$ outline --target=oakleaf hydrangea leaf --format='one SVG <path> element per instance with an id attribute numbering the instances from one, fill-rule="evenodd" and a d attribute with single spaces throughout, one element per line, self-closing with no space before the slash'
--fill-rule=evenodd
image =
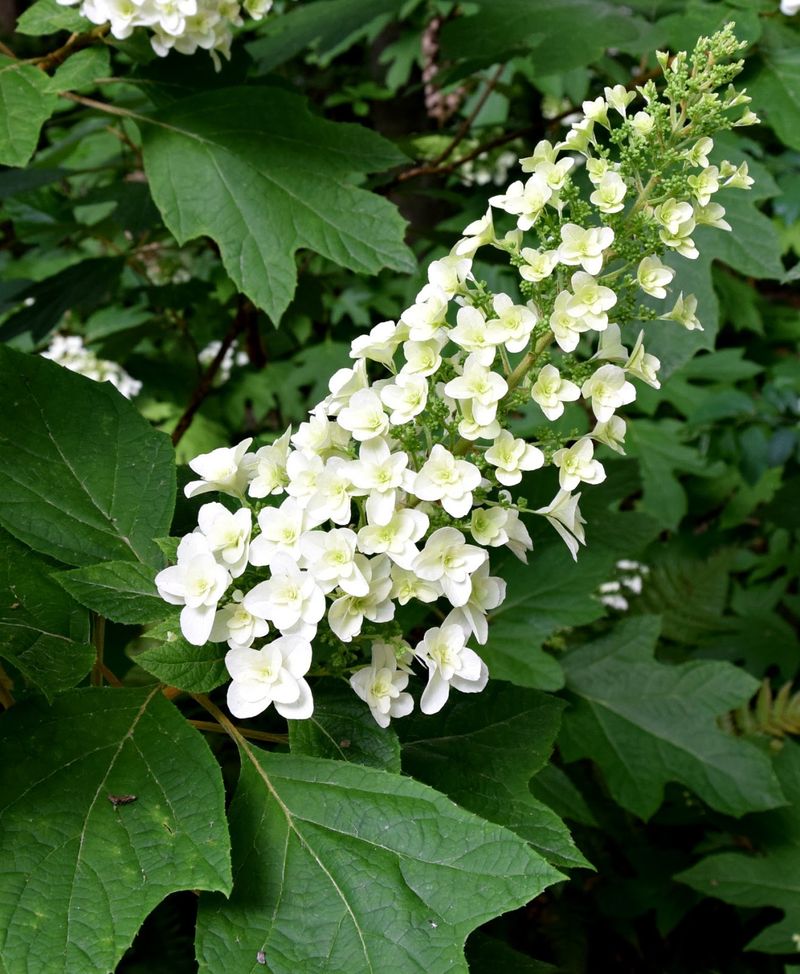
<path id="1" fill-rule="evenodd" d="M 40 974 L 104 974 L 114 968 L 146 916 L 169 893 L 182 889 L 230 890 L 229 847 L 221 772 L 205 742 L 157 689 L 71 690 L 57 697 L 52 706 L 19 704 L 0 717 L 0 954 L 10 972 L 36 971 Z"/>
<path id="2" fill-rule="evenodd" d="M 739 668 L 724 662 L 691 662 L 678 665 L 661 664 L 652 657 L 661 626 L 658 617 L 642 616 L 628 619 L 604 637 L 566 656 L 564 663 L 568 687 L 577 701 L 565 714 L 558 745 L 567 761 L 589 756 L 601 766 L 615 801 L 647 820 L 661 804 L 665 783 L 678 780 L 714 809 L 732 815 L 775 807 L 785 802 L 768 756 L 750 742 L 732 737 L 719 728 L 715 718 L 747 700 L 759 686 L 757 681 Z"/>
<path id="3" fill-rule="evenodd" d="M 230 810 L 234 852 L 234 892 L 229 900 L 216 896 L 201 896 L 198 924 L 197 956 L 202 974 L 255 970 L 259 955 L 273 974 L 315 974 L 337 971 L 391 974 L 468 972 L 462 949 L 468 932 L 491 917 L 527 902 L 561 876 L 514 834 L 463 811 L 439 793 L 408 778 L 343 762 L 266 753 L 246 748 L 237 792 Z"/>

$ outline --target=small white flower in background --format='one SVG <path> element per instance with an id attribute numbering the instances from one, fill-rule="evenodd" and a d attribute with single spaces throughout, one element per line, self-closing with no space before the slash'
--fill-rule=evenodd
<path id="1" fill-rule="evenodd" d="M 528 532 L 520 518 L 517 510 L 513 508 L 494 507 L 489 509 L 477 508 L 473 510 L 470 526 L 470 534 L 481 545 L 489 547 L 499 547 L 505 545 L 523 563 L 527 563 L 527 553 L 533 546 Z"/>
<path id="2" fill-rule="evenodd" d="M 636 390 L 632 383 L 627 382 L 624 369 L 612 364 L 607 364 L 602 366 L 588 379 L 582 385 L 581 392 L 584 399 L 591 400 L 592 409 L 597 420 L 601 422 L 607 421 L 620 406 L 625 405 L 635 400 L 636 396 Z"/>
<path id="3" fill-rule="evenodd" d="M 65 336 L 57 334 L 53 337 L 49 346 L 41 355 L 72 371 L 98 382 L 108 381 L 126 398 L 131 399 L 138 395 L 143 384 L 134 379 L 119 365 L 113 361 L 99 359 L 90 349 L 86 348 L 82 338 L 76 335 Z"/>
<path id="4" fill-rule="evenodd" d="M 708 155 L 713 150 L 714 144 L 713 140 L 708 137 L 700 137 L 692 148 L 684 152 L 684 156 L 691 165 L 704 168 L 709 165 Z"/>
<path id="5" fill-rule="evenodd" d="M 417 302 L 406 310 L 401 317 L 401 321 L 406 327 L 410 341 L 424 342 L 436 337 L 439 331 L 445 325 L 445 316 L 448 303 L 448 296 L 442 289 L 429 283 L 417 294 Z"/>
<path id="6" fill-rule="evenodd" d="M 218 563 L 210 549 L 207 539 L 200 533 L 186 535 L 178 545 L 176 565 L 168 567 L 157 574 L 155 583 L 161 598 L 171 604 L 183 606 L 180 616 L 181 631 L 186 639 L 194 645 L 204 645 L 208 640 L 213 626 L 217 605 L 231 582 L 231 577 L 227 569 Z"/>
<path id="7" fill-rule="evenodd" d="M 704 206 L 709 203 L 712 195 L 718 191 L 720 187 L 719 180 L 719 169 L 715 166 L 709 165 L 696 174 L 687 177 L 687 182 L 696 198 L 699 205 Z"/>
<path id="8" fill-rule="evenodd" d="M 593 458 L 593 445 L 591 439 L 583 437 L 570 448 L 563 448 L 555 452 L 553 456 L 553 463 L 559 467 L 559 483 L 563 491 L 571 491 L 582 482 L 590 484 L 597 484 L 605 480 L 605 471 L 601 464 Z"/>
<path id="9" fill-rule="evenodd" d="M 749 189 L 754 182 L 753 178 L 749 176 L 748 171 L 749 167 L 747 162 L 742 162 L 738 168 L 734 168 L 732 174 L 726 169 L 721 170 L 721 176 L 726 179 L 722 187 L 729 188 Z"/>
<path id="10" fill-rule="evenodd" d="M 245 459 L 245 455 L 253 439 L 248 437 L 235 447 L 227 448 L 222 447 L 196 457 L 189 462 L 189 466 L 201 479 L 187 484 L 184 488 L 185 497 L 189 498 L 211 491 L 217 491 L 242 498 L 249 482 L 249 463 Z"/>
<path id="11" fill-rule="evenodd" d="M 457 256 L 472 257 L 479 247 L 489 243 L 493 243 L 495 239 L 491 208 L 489 208 L 481 219 L 471 222 L 463 231 L 463 238 L 453 247 L 453 254 Z"/>
<path id="12" fill-rule="evenodd" d="M 391 569 L 392 586 L 390 594 L 391 599 L 396 599 L 401 606 L 415 599 L 423 603 L 430 603 L 436 601 L 442 594 L 441 586 L 437 583 L 428 582 L 418 577 L 413 571 L 402 568 L 395 564 Z"/>
<path id="13" fill-rule="evenodd" d="M 522 472 L 538 469 L 544 465 L 544 455 L 541 450 L 520 438 L 516 438 L 507 430 L 503 430 L 485 454 L 486 460 L 496 468 L 494 474 L 498 482 L 511 487 L 522 480 Z"/>
<path id="14" fill-rule="evenodd" d="M 624 455 L 624 442 L 627 426 L 625 421 L 617 415 L 613 415 L 607 421 L 597 423 L 591 434 L 592 438 L 614 450 L 614 451 Z"/>
<path id="15" fill-rule="evenodd" d="M 232 680 L 227 692 L 227 707 L 236 718 L 244 719 L 256 716 L 273 704 L 277 712 L 288 719 L 307 719 L 313 712 L 313 700 L 310 688 L 304 678 L 313 660 L 311 643 L 299 636 L 281 636 L 260 649 L 244 648 L 231 649 L 226 655 L 225 663 Z"/>
<path id="16" fill-rule="evenodd" d="M 325 463 L 323 470 L 316 476 L 314 490 L 305 501 L 306 526 L 315 527 L 329 520 L 338 525 L 345 525 L 350 522 L 352 485 L 349 474 L 350 462 L 340 457 L 331 457 Z"/>
<path id="17" fill-rule="evenodd" d="M 684 296 L 683 292 L 681 292 L 673 308 L 667 313 L 659 317 L 663 320 L 673 320 L 679 323 L 688 330 L 703 330 L 701 324 L 696 315 L 697 303 L 697 298 L 691 294 Z"/>
<path id="18" fill-rule="evenodd" d="M 398 660 L 394 649 L 386 643 L 378 642 L 372 644 L 372 665 L 359 669 L 350 677 L 350 684 L 358 696 L 367 703 L 374 719 L 383 728 L 388 727 L 392 717 L 400 717 L 408 715 L 413 709 L 413 699 L 409 693 L 404 692 L 409 680 L 409 673 L 407 669 L 398 667 Z"/>
<path id="19" fill-rule="evenodd" d="M 429 679 L 420 701 L 420 710 L 427 715 L 437 713 L 447 702 L 451 686 L 462 692 L 480 692 L 488 681 L 488 670 L 485 664 L 475 652 L 466 646 L 466 636 L 459 625 L 445 625 L 440 628 L 429 629 L 424 638 L 415 648 L 414 652 L 417 658 L 429 668 Z"/>
<path id="20" fill-rule="evenodd" d="M 469 257 L 457 255 L 451 255 L 431 263 L 428 268 L 428 279 L 430 284 L 437 288 L 449 298 L 458 293 L 462 288 L 467 279 L 471 276 L 471 268 L 472 262 Z"/>
<path id="21" fill-rule="evenodd" d="M 557 368 L 550 364 L 546 364 L 540 371 L 535 382 L 531 388 L 531 397 L 539 406 L 547 419 L 553 421 L 559 418 L 564 412 L 564 402 L 575 401 L 580 398 L 580 389 L 575 383 L 561 377 Z"/>
<path id="22" fill-rule="evenodd" d="M 644 258 L 640 262 L 637 269 L 637 280 L 641 288 L 649 295 L 661 299 L 667 296 L 666 286 L 670 284 L 675 274 L 674 270 L 663 263 L 655 254 Z"/>

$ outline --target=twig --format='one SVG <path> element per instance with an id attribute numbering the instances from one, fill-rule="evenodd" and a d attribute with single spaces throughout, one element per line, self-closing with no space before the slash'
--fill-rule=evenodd
<path id="1" fill-rule="evenodd" d="M 124 686 L 123 682 L 103 663 L 101 663 L 100 668 L 103 676 L 109 684 L 115 687 L 120 688 Z"/>
<path id="2" fill-rule="evenodd" d="M 240 728 L 236 728 L 239 734 L 248 739 L 286 744 L 289 736 L 285 735 Z M 189 720 L 189 724 L 202 731 L 221 734 L 229 734 L 227 728 L 216 722 L 197 720 Z M 195 697 L 201 705 L 205 706 L 199 698 Z"/>
<path id="3" fill-rule="evenodd" d="M 457 170 L 463 165 L 484 153 L 498 147 L 530 134 L 534 131 L 533 126 L 528 126 L 493 138 L 484 142 L 457 159 L 443 164 L 432 162 L 416 166 L 400 172 L 393 181 L 399 183 L 424 175 L 433 175 L 448 174 Z"/>
<path id="4" fill-rule="evenodd" d="M 14 60 L 18 59 L 16 54 L 5 44 L 2 42 L 0 42 L 0 53 Z"/>
<path id="5" fill-rule="evenodd" d="M 180 418 L 172 434 L 172 445 L 177 445 L 190 426 L 195 415 L 210 391 L 214 380 L 221 366 L 227 352 L 241 332 L 245 330 L 250 316 L 254 313 L 254 307 L 245 299 L 241 299 L 234 319 L 224 337 L 217 353 L 201 377 L 183 414 Z"/>
<path id="6" fill-rule="evenodd" d="M 1 663 L 0 666 L 0 702 L 5 710 L 14 705 L 15 700 L 11 692 L 12 683 Z"/>
<path id="7" fill-rule="evenodd" d="M 45 71 L 58 67 L 73 54 L 82 49 L 92 46 L 103 38 L 109 31 L 111 25 L 105 24 L 87 33 L 73 33 L 64 45 L 40 59 L 36 60 L 36 66 Z"/>

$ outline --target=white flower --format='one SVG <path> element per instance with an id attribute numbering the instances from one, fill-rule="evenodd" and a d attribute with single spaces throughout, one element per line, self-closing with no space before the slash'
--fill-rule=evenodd
<path id="1" fill-rule="evenodd" d="M 608 317 L 605 312 L 615 305 L 617 300 L 616 295 L 612 289 L 599 285 L 593 276 L 581 271 L 573 273 L 571 280 L 573 294 L 566 306 L 566 310 L 571 316 L 587 320 L 593 330 L 602 331 L 607 327 Z"/>
<path id="2" fill-rule="evenodd" d="M 520 255 L 526 263 L 518 268 L 521 277 L 530 282 L 537 283 L 549 277 L 558 263 L 558 252 L 554 250 L 546 251 L 538 251 L 531 248 L 522 248 Z"/>
<path id="3" fill-rule="evenodd" d="M 441 288 L 430 285 L 426 285 L 418 294 L 416 303 L 404 311 L 401 317 L 401 322 L 407 326 L 409 340 L 417 342 L 423 342 L 435 337 L 443 326 L 447 325 L 445 317 L 448 304 L 448 297 Z"/>
<path id="4" fill-rule="evenodd" d="M 495 417 L 498 402 L 508 392 L 508 386 L 504 378 L 482 365 L 479 356 L 472 354 L 465 361 L 462 374 L 446 384 L 444 389 L 445 394 L 456 400 L 470 400 L 474 419 L 481 425 L 489 424 Z"/>
<path id="5" fill-rule="evenodd" d="M 573 495 L 567 491 L 562 489 L 548 506 L 539 509 L 534 512 L 547 518 L 548 522 L 554 527 L 565 542 L 574 560 L 577 560 L 577 553 L 579 544 L 585 544 L 585 536 L 583 528 L 585 522 L 580 513 L 578 505 L 581 495 L 580 493 Z"/>
<path id="6" fill-rule="evenodd" d="M 581 391 L 584 399 L 590 399 L 593 411 L 597 420 L 602 422 L 608 420 L 617 408 L 634 401 L 636 394 L 635 388 L 631 383 L 626 381 L 624 369 L 612 364 L 605 364 L 598 369 L 582 384 Z"/>
<path id="7" fill-rule="evenodd" d="M 612 87 L 604 87 L 604 98 L 610 108 L 612 108 L 625 118 L 627 113 L 627 107 L 635 98 L 637 94 L 633 91 L 628 91 L 622 84 L 618 84 Z"/>
<path id="8" fill-rule="evenodd" d="M 487 439 L 492 440 L 498 435 L 501 429 L 500 425 L 495 417 L 489 424 L 482 424 L 477 422 L 474 415 L 471 400 L 464 400 L 460 402 L 461 419 L 458 426 L 459 435 L 467 440 Z"/>
<path id="9" fill-rule="evenodd" d="M 226 641 L 230 648 L 247 648 L 251 646 L 255 639 L 265 636 L 269 630 L 269 626 L 267 622 L 252 615 L 242 604 L 243 594 L 241 590 L 237 590 L 232 593 L 233 601 L 222 607 L 216 613 L 209 638 L 210 642 L 219 642 Z"/>
<path id="10" fill-rule="evenodd" d="M 355 393 L 368 387 L 369 383 L 366 372 L 366 362 L 360 358 L 352 368 L 343 368 L 336 371 L 329 382 L 329 395 L 321 404 L 330 416 L 337 416 L 341 410 L 348 404 L 351 398 Z"/>
<path id="11" fill-rule="evenodd" d="M 309 642 L 297 636 L 281 636 L 261 649 L 241 648 L 232 649 L 226 654 L 225 663 L 232 680 L 227 693 L 227 707 L 236 718 L 243 719 L 256 716 L 273 704 L 277 712 L 287 719 L 306 719 L 312 715 L 313 701 L 310 689 L 304 677 L 311 665 L 313 651 Z"/>
<path id="12" fill-rule="evenodd" d="M 654 124 L 654 117 L 645 111 L 638 111 L 633 117 L 630 124 L 635 134 L 641 137 L 646 137 L 652 131 Z"/>
<path id="13" fill-rule="evenodd" d="M 184 488 L 185 497 L 190 498 L 206 492 L 218 491 L 238 497 L 242 497 L 248 484 L 248 462 L 245 458 L 246 452 L 252 442 L 252 438 L 248 438 L 231 448 L 218 448 L 206 454 L 199 455 L 189 462 L 189 466 L 201 479 L 187 484 Z"/>
<path id="14" fill-rule="evenodd" d="M 555 202 L 558 192 L 564 188 L 570 171 L 574 165 L 574 157 L 565 157 L 557 162 L 544 160 L 537 163 L 534 172 L 542 177 L 553 192 L 553 196 L 548 201 L 552 206 Z"/>
<path id="15" fill-rule="evenodd" d="M 553 332 L 556 342 L 563 351 L 570 352 L 574 351 L 579 342 L 580 334 L 590 329 L 591 325 L 588 320 L 571 315 L 568 306 L 573 297 L 568 291 L 562 291 L 557 296 L 554 303 L 554 309 L 549 318 L 550 327 Z"/>
<path id="16" fill-rule="evenodd" d="M 586 273 L 593 275 L 597 275 L 603 267 L 603 252 L 610 247 L 614 239 L 614 231 L 607 227 L 592 227 L 585 230 L 576 224 L 568 223 L 561 227 L 561 238 L 562 242 L 558 249 L 559 261 L 563 264 L 570 266 L 581 265 Z"/>
<path id="17" fill-rule="evenodd" d="M 488 326 L 495 327 L 503 333 L 505 347 L 511 352 L 519 352 L 526 348 L 530 340 L 530 335 L 537 323 L 538 317 L 535 311 L 528 307 L 516 305 L 508 295 L 501 293 L 493 297 L 493 307 L 497 317 L 488 321 Z"/>
<path id="18" fill-rule="evenodd" d="M 405 452 L 392 453 L 386 441 L 381 438 L 375 438 L 362 443 L 359 454 L 359 460 L 350 462 L 348 473 L 353 484 L 359 491 L 367 493 L 366 511 L 370 523 L 387 524 L 395 511 L 397 491 L 408 479 L 406 472 L 409 458 Z"/>
<path id="19" fill-rule="evenodd" d="M 300 506 L 305 507 L 310 499 L 317 490 L 318 480 L 324 469 L 324 463 L 321 457 L 316 455 L 298 451 L 294 451 L 288 457 L 286 467 L 288 479 L 286 491 L 290 496 L 296 499 Z"/>
<path id="20" fill-rule="evenodd" d="M 377 436 L 381 436 L 388 430 L 389 422 L 380 399 L 376 392 L 370 389 L 363 389 L 355 393 L 350 399 L 349 403 L 338 414 L 337 421 L 342 428 L 348 430 L 356 440 L 365 441 Z"/>
<path id="21" fill-rule="evenodd" d="M 616 171 L 607 159 L 600 157 L 588 158 L 586 161 L 586 169 L 588 177 L 594 186 L 599 186 L 603 178 L 607 173 Z"/>
<path id="22" fill-rule="evenodd" d="M 440 628 L 433 628 L 427 631 L 424 638 L 415 648 L 415 656 L 429 668 L 429 679 L 420 701 L 420 710 L 427 715 L 437 713 L 447 702 L 451 686 L 462 692 L 479 692 L 484 689 L 488 680 L 488 669 L 478 655 L 465 645 L 466 639 L 462 627 L 455 625 L 446 625 Z"/>
<path id="23" fill-rule="evenodd" d="M 444 594 L 454 606 L 464 605 L 468 600 L 472 589 L 470 577 L 489 557 L 483 549 L 465 543 L 464 535 L 453 527 L 444 527 L 436 530 L 428 539 L 422 551 L 413 562 L 412 569 L 422 580 L 440 583 Z"/>
<path id="24" fill-rule="evenodd" d="M 627 426 L 625 421 L 617 415 L 613 415 L 605 422 L 597 423 L 594 429 L 590 435 L 594 439 L 608 446 L 616 452 L 624 454 L 623 445 Z"/>
<path id="25" fill-rule="evenodd" d="M 449 298 L 461 291 L 465 282 L 470 276 L 472 261 L 470 257 L 452 254 L 446 257 L 431 263 L 428 268 L 428 280 L 431 285 L 439 289 Z"/>
<path id="26" fill-rule="evenodd" d="M 673 308 L 667 313 L 659 317 L 664 320 L 673 320 L 681 324 L 688 330 L 703 330 L 701 324 L 696 316 L 697 302 L 697 298 L 690 294 L 685 296 L 681 291 Z"/>
<path id="27" fill-rule="evenodd" d="M 308 570 L 324 593 L 328 593 L 338 586 L 347 594 L 357 596 L 366 596 L 369 591 L 368 583 L 355 561 L 356 545 L 357 541 L 355 532 L 348 528 L 340 528 L 327 531 L 308 531 L 303 534 L 300 545 L 302 557 L 301 566 Z"/>
<path id="28" fill-rule="evenodd" d="M 341 451 L 346 450 L 349 440 L 349 434 L 336 423 L 332 421 L 318 408 L 310 414 L 309 420 L 300 425 L 297 432 L 291 437 L 291 442 L 298 451 L 310 457 L 318 456 L 322 458 L 330 454 L 335 455 Z"/>
<path id="29" fill-rule="evenodd" d="M 637 281 L 644 292 L 656 298 L 663 299 L 667 296 L 666 286 L 670 284 L 675 274 L 675 270 L 663 263 L 656 254 L 642 258 L 637 269 Z"/>
<path id="30" fill-rule="evenodd" d="M 704 206 L 709 203 L 712 195 L 718 191 L 720 187 L 719 180 L 719 168 L 713 165 L 709 165 L 698 173 L 687 176 L 687 182 L 698 202 L 699 206 Z"/>
<path id="31" fill-rule="evenodd" d="M 538 173 L 533 173 L 526 182 L 516 181 L 510 184 L 505 194 L 491 197 L 489 201 L 490 205 L 504 210 L 509 213 L 517 216 L 517 227 L 524 231 L 529 230 L 534 224 L 552 195 L 552 191 L 543 176 Z"/>
<path id="32" fill-rule="evenodd" d="M 350 522 L 352 485 L 349 474 L 350 461 L 334 456 L 327 460 L 322 471 L 316 476 L 314 491 L 304 499 L 305 507 L 305 527 L 315 527 L 329 520 L 342 526 Z"/>
<path id="33" fill-rule="evenodd" d="M 535 382 L 531 388 L 531 398 L 537 403 L 548 420 L 554 421 L 564 413 L 564 401 L 576 401 L 580 396 L 580 389 L 574 382 L 561 378 L 558 369 L 550 364 L 546 364 L 540 371 Z"/>
<path id="34" fill-rule="evenodd" d="M 365 618 L 378 623 L 389 621 L 394 617 L 395 607 L 390 598 L 392 586 L 391 571 L 391 563 L 384 554 L 370 560 L 362 555 L 355 555 L 355 563 L 368 582 L 368 594 L 364 596 L 344 595 L 333 602 L 328 611 L 328 624 L 335 635 L 343 642 L 349 642 L 360 633 Z"/>
<path id="35" fill-rule="evenodd" d="M 481 477 L 479 469 L 473 464 L 467 461 L 455 458 L 445 447 L 438 443 L 433 446 L 430 456 L 415 477 L 411 491 L 419 500 L 440 501 L 445 510 L 454 517 L 465 517 L 472 505 L 472 492 L 480 485 Z"/>
<path id="36" fill-rule="evenodd" d="M 656 376 L 661 364 L 658 358 L 645 352 L 643 344 L 644 331 L 641 330 L 630 357 L 624 367 L 628 373 L 640 379 L 656 389 L 660 388 L 660 382 Z"/>
<path id="37" fill-rule="evenodd" d="M 493 319 L 488 322 L 480 310 L 470 306 L 465 306 L 460 308 L 457 314 L 457 325 L 449 332 L 449 338 L 456 344 L 471 354 L 475 355 L 477 361 L 486 367 L 490 367 L 495 357 L 496 346 L 503 343 L 505 335 L 505 329 L 500 321 Z"/>
<path id="38" fill-rule="evenodd" d="M 272 494 L 282 493 L 288 482 L 286 464 L 290 448 L 291 426 L 283 435 L 272 444 L 259 448 L 248 463 L 248 470 L 250 481 L 248 488 L 248 493 L 251 497 L 262 498 Z"/>
<path id="39" fill-rule="evenodd" d="M 253 566 L 267 566 L 276 555 L 283 554 L 296 559 L 300 553 L 300 539 L 307 526 L 304 508 L 296 499 L 289 497 L 278 507 L 266 507 L 259 512 L 257 520 L 261 532 L 250 543 L 249 560 Z"/>
<path id="40" fill-rule="evenodd" d="M 436 337 L 426 341 L 410 341 L 403 344 L 403 351 L 406 361 L 401 370 L 400 375 L 414 375 L 426 377 L 438 371 L 442 361 L 440 353 L 444 343 L 443 339 Z"/>
<path id="41" fill-rule="evenodd" d="M 694 209 L 695 220 L 698 225 L 705 225 L 727 231 L 731 231 L 732 227 L 724 218 L 726 212 L 724 207 L 714 202 L 711 202 L 704 206 L 696 206 Z"/>
<path id="42" fill-rule="evenodd" d="M 690 203 L 678 201 L 672 197 L 654 208 L 654 216 L 661 226 L 671 235 L 676 235 L 682 226 L 693 219 L 693 209 Z"/>
<path id="43" fill-rule="evenodd" d="M 592 356 L 592 360 L 596 359 L 603 360 L 618 360 L 625 361 L 628 357 L 628 349 L 621 344 L 621 333 L 618 325 L 614 323 L 610 323 L 604 331 L 600 333 L 597 352 Z"/>
<path id="44" fill-rule="evenodd" d="M 234 579 L 243 573 L 247 564 L 252 523 L 250 510 L 243 507 L 233 514 L 221 504 L 216 502 L 203 505 L 198 512 L 198 521 L 199 531 L 205 536 L 210 550 L 221 564 L 228 570 Z"/>
<path id="45" fill-rule="evenodd" d="M 258 618 L 270 621 L 284 634 L 296 634 L 311 639 L 316 631 L 316 625 L 325 613 L 325 597 L 311 574 L 300 569 L 293 558 L 284 554 L 274 555 L 270 565 L 271 578 L 258 584 L 245 595 L 243 602 L 246 609 Z"/>
<path id="46" fill-rule="evenodd" d="M 591 439 L 583 436 L 571 448 L 563 448 L 555 452 L 552 459 L 554 465 L 559 468 L 559 483 L 562 491 L 571 491 L 582 481 L 591 484 L 598 484 L 605 480 L 605 472 L 601 464 L 593 458 L 593 445 Z"/>
<path id="47" fill-rule="evenodd" d="M 392 585 L 390 596 L 402 606 L 414 599 L 424 603 L 430 603 L 436 601 L 442 594 L 441 586 L 435 582 L 429 582 L 420 578 L 412 571 L 393 564 L 391 569 Z"/>
<path id="48" fill-rule="evenodd" d="M 507 430 L 503 430 L 485 454 L 485 458 L 492 466 L 496 467 L 495 476 L 498 481 L 507 486 L 512 486 L 520 482 L 522 478 L 522 472 L 537 469 L 544 465 L 544 455 L 541 450 L 520 438 L 516 438 Z"/>
<path id="49" fill-rule="evenodd" d="M 405 716 L 413 711 L 413 699 L 410 694 L 404 691 L 408 683 L 409 675 L 405 670 L 398 669 L 396 653 L 391 646 L 382 642 L 374 642 L 372 646 L 372 658 L 371 665 L 358 670 L 350 677 L 350 684 L 358 696 L 367 703 L 376 722 L 383 728 L 388 727 L 391 718 Z"/>
<path id="50" fill-rule="evenodd" d="M 358 530 L 358 549 L 366 555 L 387 554 L 397 565 L 409 570 L 418 553 L 416 543 L 423 537 L 429 526 L 429 518 L 425 513 L 413 508 L 397 510 L 386 524 L 369 524 Z"/>
<path id="51" fill-rule="evenodd" d="M 701 137 L 690 149 L 683 152 L 682 154 L 692 166 L 706 168 L 709 164 L 708 155 L 713 150 L 714 144 L 713 140 L 708 137 Z"/>
<path id="52" fill-rule="evenodd" d="M 725 172 L 726 179 L 723 185 L 724 188 L 731 188 L 748 189 L 753 185 L 754 179 L 748 175 L 748 163 L 743 161 L 738 168 L 734 169 L 732 173 Z"/>
<path id="53" fill-rule="evenodd" d="M 463 238 L 453 247 L 453 254 L 459 256 L 472 257 L 480 246 L 489 243 L 493 243 L 495 239 L 491 208 L 489 208 L 482 218 L 469 224 L 463 231 Z"/>
<path id="54" fill-rule="evenodd" d="M 207 642 L 213 625 L 217 604 L 231 582 L 229 571 L 217 562 L 208 545 L 208 540 L 202 535 L 197 533 L 185 536 L 177 547 L 177 565 L 168 567 L 157 574 L 155 583 L 161 598 L 171 604 L 183 606 L 180 616 L 181 631 L 186 639 L 194 645 L 202 645 Z"/>
<path id="55" fill-rule="evenodd" d="M 593 122 L 601 124 L 607 128 L 609 127 L 608 113 L 608 105 L 602 97 L 598 97 L 593 100 L 587 100 L 582 102 L 582 110 L 585 117 Z"/>
<path id="56" fill-rule="evenodd" d="M 596 189 L 590 196 L 590 200 L 602 213 L 611 214 L 621 211 L 624 206 L 624 198 L 627 192 L 627 185 L 620 175 L 614 172 L 607 172 L 600 181 Z"/>
<path id="57" fill-rule="evenodd" d="M 537 165 L 542 162 L 555 162 L 557 158 L 557 153 L 553 145 L 548 140 L 542 140 L 537 143 L 531 156 L 519 159 L 520 166 L 524 173 L 535 171 Z"/>
<path id="58" fill-rule="evenodd" d="M 425 409 L 428 397 L 428 381 L 421 375 L 400 373 L 394 381 L 382 387 L 380 391 L 380 398 L 384 405 L 393 411 L 389 414 L 389 421 L 391 425 L 403 425 L 408 423 Z"/>
<path id="59" fill-rule="evenodd" d="M 489 575 L 490 566 L 487 560 L 472 576 L 472 589 L 469 601 L 464 605 L 453 609 L 443 622 L 443 626 L 453 624 L 461 627 L 467 639 L 474 635 L 478 643 L 485 644 L 488 638 L 488 622 L 486 616 L 489 611 L 499 606 L 504 601 L 506 593 L 506 581 Z"/>

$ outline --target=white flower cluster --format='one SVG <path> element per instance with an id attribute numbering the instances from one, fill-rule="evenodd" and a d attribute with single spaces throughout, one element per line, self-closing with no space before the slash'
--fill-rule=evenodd
<path id="1" fill-rule="evenodd" d="M 99 382 L 109 381 L 128 399 L 136 397 L 141 389 L 141 382 L 133 378 L 118 364 L 113 361 L 98 359 L 94 352 L 85 347 L 82 337 L 77 335 L 67 336 L 56 334 L 48 348 L 41 355 L 72 371 Z"/>
<path id="2" fill-rule="evenodd" d="M 486 644 L 489 613 L 504 601 L 506 582 L 490 573 L 489 550 L 505 547 L 524 562 L 532 544 L 520 511 L 545 517 L 575 556 L 585 540 L 578 488 L 603 482 L 607 473 L 594 453 L 598 443 L 622 453 L 627 424 L 616 411 L 636 398 L 634 379 L 658 388 L 659 360 L 644 350 L 642 330 L 628 350 L 613 311 L 625 307 L 623 321 L 657 314 L 635 303 L 645 296 L 663 302 L 676 272 L 658 256 L 668 250 L 690 259 L 698 256 L 691 234 L 700 223 L 728 229 L 723 208 L 710 199 L 719 188 L 748 186 L 746 166 L 710 165 L 711 138 L 675 135 L 673 153 L 685 175 L 681 193 L 672 177 L 661 194 L 635 170 L 653 126 L 670 124 L 666 110 L 627 114 L 634 94 L 619 85 L 583 107 L 585 114 L 557 146 L 543 140 L 521 164 L 524 177 L 493 198 L 484 217 L 468 225 L 449 255 L 430 264 L 426 284 L 397 321 L 382 321 L 351 344 L 352 365 L 331 377 L 328 394 L 296 431 L 288 430 L 275 442 L 250 453 L 251 440 L 196 457 L 189 465 L 198 477 L 184 488 L 188 498 L 216 490 L 235 498 L 241 506 L 234 511 L 216 501 L 200 507 L 197 529 L 180 542 L 176 563 L 155 579 L 163 599 L 181 606 L 181 628 L 189 642 L 227 641 L 228 708 L 238 717 L 253 716 L 272 704 L 286 718 L 308 717 L 314 704 L 306 680 L 316 639 L 318 661 L 352 672 L 350 683 L 381 726 L 412 711 L 413 699 L 407 687 L 416 665 L 428 674 L 419 709 L 428 714 L 441 710 L 451 690 L 480 692 L 488 678 L 486 665 L 469 643 Z M 475 254 L 484 246 L 503 251 L 516 271 L 518 296 L 492 292 L 472 273 Z M 518 485 L 526 473 L 551 466 L 559 488 L 549 504 L 533 511 L 515 505 L 507 488 Z M 436 610 L 441 620 L 411 646 L 395 618 L 397 608 L 415 600 Z M 513 414 L 533 401 L 545 422 L 534 443 L 514 435 Z M 596 129 L 612 129 L 611 114 L 619 116 L 629 154 L 616 164 Z M 588 432 L 575 434 L 556 426 L 568 403 L 580 401 L 592 424 Z M 660 317 L 697 329 L 695 298 L 680 294 L 673 309 Z M 578 153 L 593 187 L 588 205 L 571 180 Z M 500 236 L 495 229 L 492 209 L 512 215 L 517 227 Z M 369 653 L 367 666 L 347 666 L 357 660 Z"/>
<path id="3" fill-rule="evenodd" d="M 597 597 L 602 604 L 619 612 L 627 612 L 630 607 L 630 598 L 641 594 L 644 581 L 650 573 L 650 568 L 646 564 L 630 559 L 620 559 L 616 564 L 617 577 L 601 584 L 598 588 Z"/>
<path id="4" fill-rule="evenodd" d="M 240 368 L 246 366 L 250 360 L 246 351 L 231 345 L 226 350 L 214 379 L 214 387 L 224 385 L 230 378 L 235 368 Z M 221 341 L 216 340 L 211 342 L 198 352 L 198 363 L 206 369 L 216 357 L 222 346 Z"/>
<path id="5" fill-rule="evenodd" d="M 112 36 L 120 40 L 130 37 L 136 27 L 145 27 L 151 31 L 151 45 L 156 54 L 163 57 L 173 50 L 183 54 L 193 54 L 199 49 L 209 50 L 218 68 L 220 54 L 228 59 L 233 38 L 233 28 L 243 25 L 243 10 L 257 21 L 267 14 L 272 6 L 273 0 L 244 0 L 241 4 L 236 0 L 57 0 L 60 5 L 73 5 L 80 2 L 80 13 L 96 25 L 109 24 Z"/>

